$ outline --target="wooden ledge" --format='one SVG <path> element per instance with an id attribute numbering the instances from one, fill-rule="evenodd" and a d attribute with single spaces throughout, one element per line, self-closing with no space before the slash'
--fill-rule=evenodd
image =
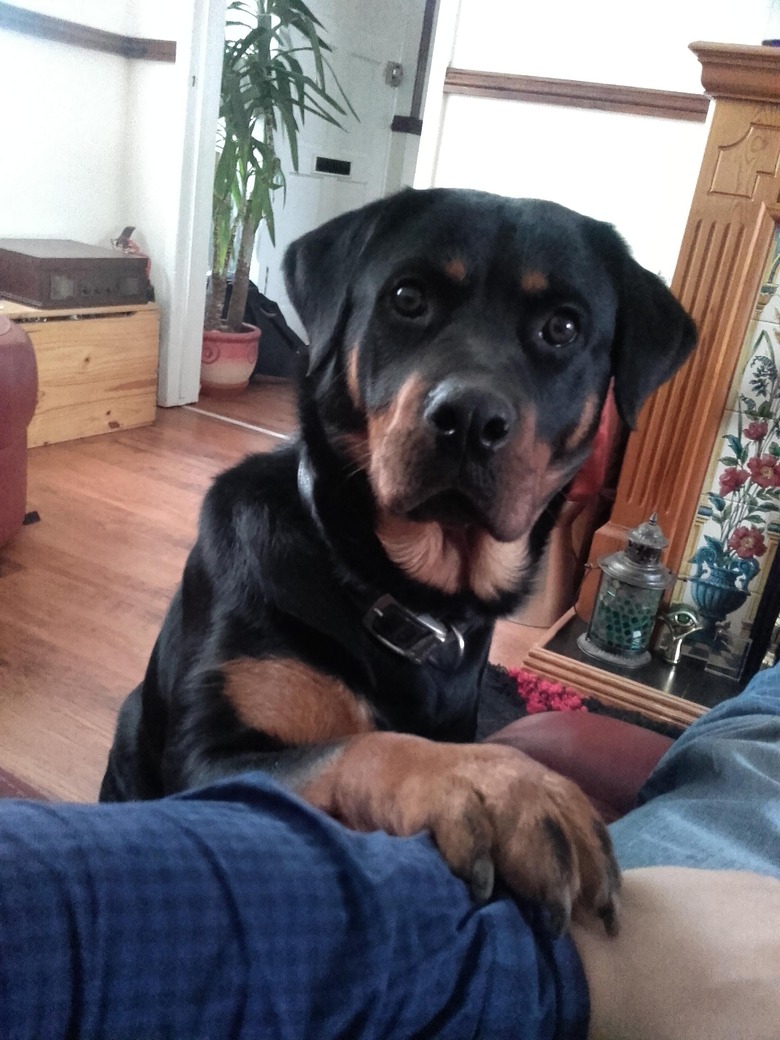
<path id="1" fill-rule="evenodd" d="M 159 311 L 159 305 L 155 302 L 136 304 L 110 304 L 90 306 L 59 308 L 39 308 L 17 302 L 0 296 L 0 314 L 17 322 L 29 322 L 44 319 L 71 319 L 75 317 L 93 317 L 101 315 L 108 315 L 125 314 L 148 311 Z"/>
<path id="2" fill-rule="evenodd" d="M 710 100 L 704 95 L 598 83 L 468 70 L 449 67 L 445 76 L 444 93 L 520 101 L 697 122 L 705 122 Z"/>
<path id="3" fill-rule="evenodd" d="M 713 97 L 724 97 L 764 102 L 780 102 L 780 47 L 766 46 L 750 46 L 702 42 L 695 42 L 689 46 L 702 64 L 702 84 L 707 94 Z"/>
<path id="4" fill-rule="evenodd" d="M 545 633 L 541 641 L 531 648 L 524 660 L 523 667 L 594 697 L 606 705 L 626 711 L 638 712 L 656 721 L 686 726 L 708 710 L 705 706 L 649 686 L 632 678 L 628 675 L 605 671 L 594 664 L 588 664 L 552 650 L 549 645 L 555 635 L 575 618 L 576 612 L 573 608 Z"/>

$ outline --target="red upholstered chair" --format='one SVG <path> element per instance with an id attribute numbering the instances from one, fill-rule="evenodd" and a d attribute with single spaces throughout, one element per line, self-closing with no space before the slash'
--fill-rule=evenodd
<path id="1" fill-rule="evenodd" d="M 606 822 L 611 822 L 628 812 L 634 806 L 639 791 L 662 755 L 673 743 L 672 739 L 649 729 L 607 716 L 580 711 L 568 712 L 552 711 L 527 716 L 510 724 L 488 738 L 488 742 L 512 746 L 549 768 L 566 776 L 577 783 Z"/>
<path id="2" fill-rule="evenodd" d="M 37 373 L 35 353 L 31 342 L 25 331 L 0 314 L 0 546 L 4 545 L 21 527 L 26 510 L 27 466 L 27 427 L 35 411 L 37 392 Z"/>
<path id="3" fill-rule="evenodd" d="M 602 502 L 602 496 L 620 444 L 623 428 L 611 389 L 604 405 L 590 454 L 573 481 L 557 522 L 552 532 L 536 580 L 536 590 L 514 616 L 514 620 L 527 626 L 549 628 L 575 603 L 590 540 Z"/>

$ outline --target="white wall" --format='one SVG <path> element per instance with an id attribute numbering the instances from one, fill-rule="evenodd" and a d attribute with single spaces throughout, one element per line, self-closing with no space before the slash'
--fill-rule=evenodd
<path id="1" fill-rule="evenodd" d="M 631 246 L 640 264 L 669 278 L 673 272 L 706 140 L 706 125 L 611 113 L 452 96 L 445 103 L 434 185 L 474 187 L 516 197 L 547 198 L 615 225 Z"/>
<path id="2" fill-rule="evenodd" d="M 160 382 L 160 403 L 176 404 L 197 399 L 202 320 L 208 248 L 215 127 L 224 20 L 224 0 L 111 0 L 25 0 L 29 9 L 114 32 L 177 42 L 176 63 L 133 60 L 0 29 L 0 89 L 7 125 L 18 128 L 12 138 L 6 134 L 0 165 L 0 237 L 62 237 L 106 246 L 127 223 L 137 226 L 136 238 L 152 259 L 152 279 L 162 311 Z"/>
<path id="3" fill-rule="evenodd" d="M 0 96 L 3 100 L 4 128 L 0 166 L 0 237 L 43 237 L 68 238 L 104 245 L 121 229 L 123 190 L 122 178 L 126 148 L 123 138 L 128 109 L 129 68 L 126 59 L 10 32 L 0 28 Z M 124 2 L 107 5 L 97 0 L 39 0 L 26 6 L 53 15 L 115 31 L 124 31 L 127 10 Z M 110 8 L 111 19 L 96 17 L 102 8 Z"/>
<path id="4" fill-rule="evenodd" d="M 643 3 L 620 0 L 562 0 L 535 4 L 514 4 L 501 0 L 461 0 L 457 35 L 451 61 L 456 67 L 695 92 L 701 90 L 697 60 L 687 49 L 689 43 L 698 40 L 750 44 L 759 44 L 763 38 L 780 35 L 780 6 L 772 0 L 655 0 Z"/>
<path id="5" fill-rule="evenodd" d="M 753 44 L 780 35 L 780 2 L 769 0 L 661 0 L 642 6 L 620 0 L 557 0 L 546 5 L 511 5 L 495 0 L 442 0 L 435 44 L 434 66 L 427 100 L 416 185 L 474 187 L 520 197 L 545 197 L 615 224 L 642 264 L 668 278 L 672 277 L 706 139 L 705 124 L 524 103 L 441 95 L 445 66 L 702 93 L 699 63 L 687 45 L 695 39 Z"/>

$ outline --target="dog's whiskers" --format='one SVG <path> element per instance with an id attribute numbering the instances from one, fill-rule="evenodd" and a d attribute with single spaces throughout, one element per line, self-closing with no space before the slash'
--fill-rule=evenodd
<path id="1" fill-rule="evenodd" d="M 352 478 L 368 468 L 371 457 L 370 449 L 367 443 L 357 440 L 352 434 L 343 433 L 333 436 L 333 444 L 345 454 L 352 464 L 346 471 L 346 477 Z"/>

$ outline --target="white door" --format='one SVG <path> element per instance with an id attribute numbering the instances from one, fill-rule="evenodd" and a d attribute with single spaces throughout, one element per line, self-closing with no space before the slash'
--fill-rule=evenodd
<path id="1" fill-rule="evenodd" d="M 300 235 L 339 214 L 395 191 L 411 179 L 418 138 L 390 131 L 394 114 L 408 115 L 423 15 L 424 0 L 312 0 L 310 7 L 325 27 L 324 37 L 332 47 L 331 63 L 360 120 L 349 115 L 343 122 L 347 130 L 340 130 L 312 116 L 308 116 L 299 139 L 299 173 L 293 172 L 288 158 L 286 203 L 278 191 L 275 204 L 276 248 L 271 246 L 266 229 L 260 228 L 251 276 L 263 293 L 277 302 L 290 325 L 303 335 L 303 331 L 285 292 L 280 264 L 286 246 Z M 385 80 L 387 62 L 400 62 L 404 71 L 400 87 L 393 87 Z"/>

